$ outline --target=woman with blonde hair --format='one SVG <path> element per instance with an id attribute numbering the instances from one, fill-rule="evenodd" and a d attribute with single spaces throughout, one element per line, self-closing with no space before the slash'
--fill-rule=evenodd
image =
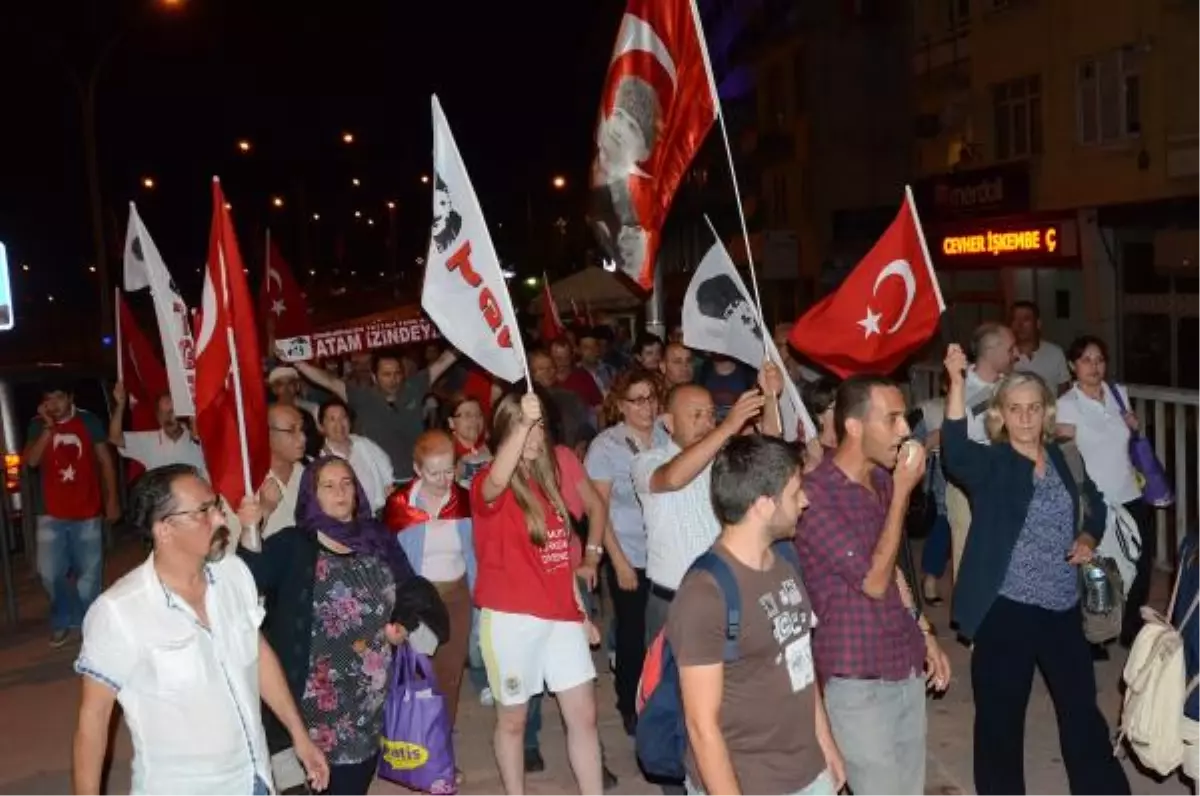
<path id="1" fill-rule="evenodd" d="M 961 634 L 973 642 L 971 672 L 974 701 L 974 775 L 977 794 L 1025 793 L 1024 742 L 1027 709 L 1035 667 L 1042 670 L 1056 710 L 1062 756 L 1072 793 L 1130 793 L 1130 785 L 1110 743 L 1109 729 L 1098 707 L 1094 668 L 1079 603 L 1079 566 L 1088 563 L 1105 528 L 1106 506 L 1086 473 L 1079 485 L 1055 442 L 1055 396 L 1039 376 L 1029 373 L 1010 373 L 1000 384 L 987 411 L 986 426 L 992 445 L 977 444 L 968 438 L 965 399 L 965 356 L 959 346 L 951 345 L 945 359 L 949 382 L 941 449 L 948 476 L 961 484 L 970 502 L 971 522 L 952 607 Z"/>
<path id="2" fill-rule="evenodd" d="M 568 449 L 549 445 L 543 423 L 544 402 L 537 393 L 507 394 L 496 407 L 492 427 L 493 461 L 483 468 L 472 483 L 471 500 L 475 550 L 479 568 L 474 597 L 481 610 L 480 641 L 490 686 L 498 711 L 493 745 L 506 792 L 524 792 L 524 735 L 528 700 L 547 689 L 556 694 L 567 730 L 568 755 L 582 793 L 599 794 L 602 789 L 601 758 L 597 728 L 594 686 L 595 671 L 589 648 L 589 630 L 571 564 L 569 504 L 581 501 L 564 491 L 579 489 L 578 482 L 562 476 L 561 458 L 574 455 Z M 602 501 L 591 503 L 589 538 L 579 575 L 592 586 L 600 559 L 605 521 Z"/>

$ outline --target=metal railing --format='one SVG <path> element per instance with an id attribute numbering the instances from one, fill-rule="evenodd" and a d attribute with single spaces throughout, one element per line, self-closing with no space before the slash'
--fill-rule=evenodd
<path id="1" fill-rule="evenodd" d="M 1198 480 L 1197 457 L 1200 446 L 1200 395 L 1197 391 L 1158 386 L 1127 384 L 1126 388 L 1143 433 L 1151 440 L 1160 462 L 1173 478 L 1176 499 L 1174 507 L 1154 511 L 1157 538 L 1156 565 L 1164 570 L 1174 566 L 1174 552 L 1190 526 L 1194 527 L 1198 520 Z M 909 369 L 908 397 L 911 407 L 938 394 L 942 365 L 933 363 L 919 363 Z"/>

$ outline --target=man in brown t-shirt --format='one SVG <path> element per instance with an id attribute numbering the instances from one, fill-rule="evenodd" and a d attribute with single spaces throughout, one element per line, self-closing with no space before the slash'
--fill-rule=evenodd
<path id="1" fill-rule="evenodd" d="M 723 529 L 712 551 L 732 570 L 740 594 L 741 620 L 737 661 L 725 663 L 726 603 L 712 574 L 697 569 L 686 575 L 671 606 L 666 635 L 678 662 L 688 739 L 687 784 L 689 793 L 835 794 L 844 783 L 843 761 L 830 732 L 812 663 L 811 632 L 817 622 L 798 570 L 771 549 L 775 541 L 794 537 L 797 520 L 807 501 L 801 486 L 801 464 L 798 451 L 781 440 L 759 436 L 733 437 L 714 460 L 711 486 L 713 507 Z"/>

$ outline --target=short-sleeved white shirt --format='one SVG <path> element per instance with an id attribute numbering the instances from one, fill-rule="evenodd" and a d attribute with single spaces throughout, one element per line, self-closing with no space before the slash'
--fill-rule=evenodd
<path id="1" fill-rule="evenodd" d="M 1060 386 L 1071 381 L 1071 374 L 1067 364 L 1065 355 L 1061 347 L 1054 343 L 1042 340 L 1038 347 L 1029 358 L 1020 353 L 1014 364 L 1014 370 L 1021 372 L 1031 372 L 1040 376 L 1047 384 L 1053 393 L 1057 394 Z"/>
<path id="2" fill-rule="evenodd" d="M 296 525 L 295 515 L 300 485 L 305 468 L 303 464 L 297 462 L 293 467 L 292 474 L 286 483 L 277 477 L 273 471 L 269 470 L 263 483 L 264 487 L 268 481 L 273 481 L 280 487 L 281 499 L 275 510 L 271 512 L 264 525 L 261 536 L 264 540 L 278 532 Z"/>
<path id="3" fill-rule="evenodd" d="M 1123 504 L 1139 498 L 1141 493 L 1128 452 L 1128 445 L 1131 433 L 1110 388 L 1106 385 L 1103 392 L 1103 400 L 1097 401 L 1082 393 L 1077 384 L 1057 401 L 1057 423 L 1074 426 L 1076 444 L 1089 475 L 1109 503 Z M 1129 407 L 1128 396 L 1123 387 L 1117 386 L 1125 405 Z"/>
<path id="4" fill-rule="evenodd" d="M 207 565 L 206 613 L 211 627 L 203 627 L 189 605 L 165 587 L 155 570 L 153 555 L 102 594 L 87 612 L 83 628 L 83 645 L 74 669 L 114 690 L 123 709 L 134 747 L 132 793 L 170 793 L 213 794 L 250 793 L 256 775 L 271 783 L 270 760 L 261 718 L 259 683 L 259 627 L 263 617 L 253 576 L 236 555 Z"/>
<path id="5" fill-rule="evenodd" d="M 118 450 L 123 457 L 136 461 L 148 470 L 172 464 L 186 464 L 195 467 L 203 478 L 207 478 L 207 472 L 201 448 L 189 430 L 185 429 L 178 439 L 173 440 L 161 430 L 151 431 L 124 431 L 124 445 Z"/>
<path id="6" fill-rule="evenodd" d="M 647 539 L 646 577 L 660 587 L 677 590 L 690 565 L 715 542 L 721 531 L 713 510 L 711 498 L 711 462 L 691 483 L 674 492 L 651 493 L 650 483 L 653 473 L 680 453 L 682 449 L 672 440 L 663 446 L 641 453 L 633 459 L 633 481 L 643 508 Z"/>

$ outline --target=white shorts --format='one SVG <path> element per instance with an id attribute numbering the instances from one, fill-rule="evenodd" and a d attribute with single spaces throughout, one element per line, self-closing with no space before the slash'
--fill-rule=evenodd
<path id="1" fill-rule="evenodd" d="M 484 608 L 480 613 L 480 646 L 492 694 L 497 703 L 504 706 L 521 705 L 546 689 L 557 694 L 596 679 L 596 673 L 583 624 L 579 622 L 556 621 Z"/>

